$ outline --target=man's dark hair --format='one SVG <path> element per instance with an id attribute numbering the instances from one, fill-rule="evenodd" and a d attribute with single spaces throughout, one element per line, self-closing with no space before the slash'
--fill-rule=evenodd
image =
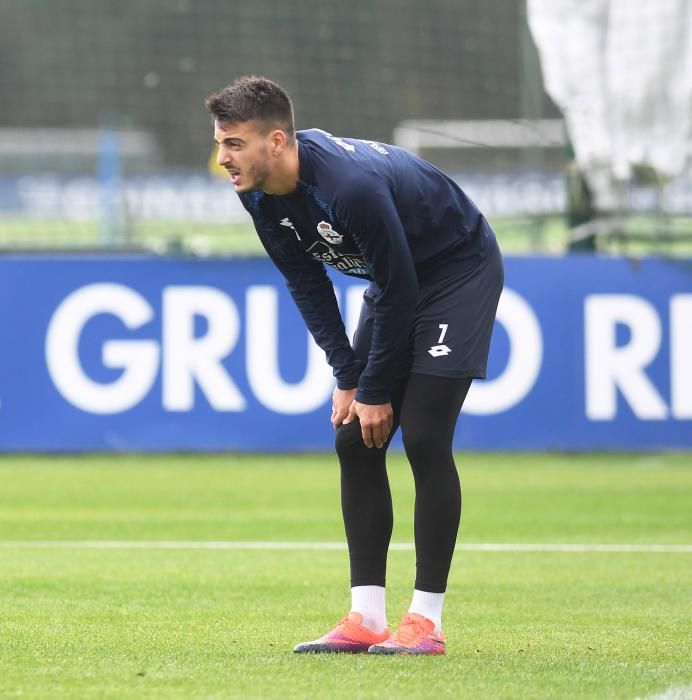
<path id="1" fill-rule="evenodd" d="M 267 132 L 274 128 L 280 128 L 285 132 L 289 140 L 293 139 L 295 134 L 292 103 L 287 93 L 276 83 L 263 77 L 245 76 L 238 79 L 232 84 L 209 96 L 205 105 L 215 120 L 222 124 L 234 124 L 251 121 L 259 122 Z"/>

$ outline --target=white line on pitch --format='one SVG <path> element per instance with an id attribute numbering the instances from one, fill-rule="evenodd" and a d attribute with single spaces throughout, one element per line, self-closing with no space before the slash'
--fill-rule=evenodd
<path id="1" fill-rule="evenodd" d="M 663 691 L 646 696 L 643 700 L 689 700 L 692 696 L 692 685 L 671 687 Z M 636 700 L 642 700 L 641 698 Z"/>
<path id="2" fill-rule="evenodd" d="M 195 550 L 346 550 L 346 544 L 338 542 L 226 541 L 169 541 L 75 540 L 71 541 L 59 540 L 17 540 L 13 541 L 0 541 L 0 549 L 37 549 L 41 548 L 54 549 L 146 549 Z M 588 544 L 566 543 L 464 543 L 456 545 L 456 549 L 462 551 L 505 552 L 583 552 L 628 553 L 692 553 L 692 544 Z M 415 549 L 413 543 L 392 543 L 389 550 L 408 551 Z"/>

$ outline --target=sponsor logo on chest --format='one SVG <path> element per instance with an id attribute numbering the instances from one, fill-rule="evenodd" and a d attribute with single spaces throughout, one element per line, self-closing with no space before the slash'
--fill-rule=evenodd
<path id="1" fill-rule="evenodd" d="M 337 245 L 342 243 L 343 239 L 343 235 L 333 230 L 332 225 L 328 222 L 322 221 L 317 224 L 317 231 L 328 243 Z"/>

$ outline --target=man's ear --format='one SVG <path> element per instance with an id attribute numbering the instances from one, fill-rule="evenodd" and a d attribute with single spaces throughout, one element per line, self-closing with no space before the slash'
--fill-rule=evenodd
<path id="1" fill-rule="evenodd" d="M 286 133 L 280 129 L 274 129 L 270 135 L 273 155 L 279 155 L 285 150 L 288 141 Z"/>

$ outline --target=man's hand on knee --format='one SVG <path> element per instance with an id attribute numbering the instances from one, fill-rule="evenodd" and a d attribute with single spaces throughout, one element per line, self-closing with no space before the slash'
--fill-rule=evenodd
<path id="1" fill-rule="evenodd" d="M 345 422 L 349 422 L 345 420 L 348 416 L 356 393 L 356 388 L 344 390 L 337 387 L 334 390 L 333 395 L 331 420 L 332 424 L 335 429 L 341 426 Z"/>
<path id="2" fill-rule="evenodd" d="M 391 403 L 381 404 L 364 404 L 354 400 L 351 405 L 349 413 L 342 423 L 349 423 L 358 418 L 360 422 L 364 444 L 369 448 L 375 447 L 382 448 L 386 442 L 393 427 L 393 413 Z"/>

